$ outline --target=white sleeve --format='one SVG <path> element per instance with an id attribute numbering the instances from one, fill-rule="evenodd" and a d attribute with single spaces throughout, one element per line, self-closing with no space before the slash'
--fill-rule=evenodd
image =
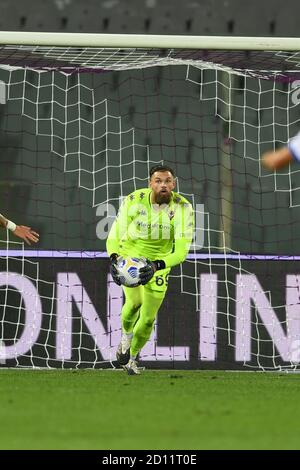
<path id="1" fill-rule="evenodd" d="M 299 162 L 300 162 L 300 131 L 298 134 L 289 140 L 288 145 L 288 147 L 292 155 L 293 159 Z"/>

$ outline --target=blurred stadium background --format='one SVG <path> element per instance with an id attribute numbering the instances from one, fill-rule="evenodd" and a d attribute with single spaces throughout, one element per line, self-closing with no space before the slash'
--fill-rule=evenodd
<path id="1" fill-rule="evenodd" d="M 2 0 L 0 4 L 1 18 L 0 28 L 4 31 L 30 31 L 163 34 L 201 35 L 298 36 L 297 12 L 300 7 L 297 2 L 263 1 L 256 0 L 247 5 L 237 0 L 222 1 L 218 0 L 188 1 L 165 0 L 160 2 L 153 0 L 146 1 L 122 0 L 100 1 L 62 0 L 40 2 L 32 0 L 22 2 Z M 92 250 L 104 250 L 106 245 L 95 237 L 95 226 L 99 220 L 91 204 L 89 191 L 77 191 L 76 175 L 69 174 L 66 181 L 65 173 L 57 169 L 49 150 L 49 139 L 30 134 L 33 127 L 20 114 L 20 103 L 8 101 L 7 105 L 1 106 L 1 148 L 6 150 L 1 155 L 1 197 L 3 212 L 8 211 L 12 220 L 26 219 L 33 225 L 38 225 L 41 235 L 39 249 Z M 216 132 L 222 124 L 212 114 L 213 106 L 201 101 L 201 114 L 208 116 L 205 120 L 205 132 L 201 129 L 188 135 L 176 137 L 177 150 L 172 146 L 169 151 L 162 143 L 169 141 L 167 128 L 186 129 L 187 115 L 199 116 L 199 101 L 190 99 L 187 106 L 187 100 L 166 95 L 164 76 L 178 83 L 183 79 L 185 72 L 182 67 L 158 67 L 153 70 L 145 70 L 142 74 L 145 80 L 151 82 L 149 91 L 155 91 L 155 100 L 165 112 L 159 116 L 161 127 L 159 139 L 146 129 L 138 134 L 139 144 L 146 146 L 152 144 L 153 159 L 162 158 L 172 162 L 182 177 L 181 190 L 190 193 L 194 183 L 217 228 L 220 219 L 219 178 Z M 299 217 L 299 209 L 291 211 L 286 206 L 289 194 L 274 194 L 274 184 L 270 177 L 261 188 L 257 179 L 251 176 L 246 186 L 241 182 L 233 186 L 232 248 L 240 251 L 268 253 L 297 253 L 298 243 L 296 234 Z M 136 128 L 141 116 L 140 110 L 145 104 L 145 95 L 149 92 L 141 86 L 140 95 L 134 103 L 124 99 L 132 93 L 129 75 L 115 72 L 101 76 L 83 77 L 87 86 L 93 86 L 97 93 L 95 99 L 100 101 L 102 96 L 109 97 L 112 115 L 121 115 L 124 126 Z M 249 236 L 249 224 L 242 217 L 246 206 L 251 210 L 263 210 L 260 227 L 250 227 L 255 232 Z M 257 126 L 257 99 L 254 92 L 249 91 L 247 100 L 250 110 L 247 118 L 249 125 Z M 283 122 L 276 130 L 277 142 L 286 142 L 287 129 Z M 54 178 L 62 191 L 50 191 L 49 185 L 43 184 Z M 28 86 L 27 98 L 34 103 L 36 88 Z M 243 143 L 233 143 L 232 153 L 241 155 Z M 49 103 L 40 107 L 41 118 L 49 116 Z M 184 87 L 190 97 L 196 97 L 199 88 Z M 29 71 L 26 80 L 37 86 L 36 76 Z M 296 115 L 291 121 L 290 136 L 297 128 Z M 214 164 L 202 166 L 204 152 L 207 159 L 214 159 Z M 267 114 L 273 114 L 272 102 L 269 109 L 263 112 L 263 119 L 268 120 Z M 206 171 L 202 178 L 191 180 L 190 175 Z M 141 75 L 136 71 L 131 73 L 136 84 Z M 51 90 L 42 98 L 51 102 Z M 269 234 L 270 226 L 274 227 L 274 219 L 278 230 Z M 132 190 L 131 184 L 124 184 L 124 190 Z M 243 82 L 236 85 L 243 94 Z M 34 182 L 32 180 L 32 162 L 35 168 Z M 244 131 L 241 125 L 237 136 L 241 136 Z M 258 185 L 260 204 L 256 202 Z M 76 83 L 76 76 L 72 76 L 71 85 Z M 36 162 L 37 154 L 43 163 Z M 236 120 L 242 117 L 243 108 L 240 116 L 235 115 Z M 154 127 L 150 117 L 149 128 Z M 66 184 L 73 187 L 65 191 Z M 270 143 L 273 134 L 269 129 Z M 237 159 L 233 164 L 242 165 Z M 2 79 L 7 78 L 2 70 Z M 278 94 L 278 99 L 286 99 Z M 56 217 L 52 216 L 55 207 Z M 65 199 L 62 205 L 62 193 Z"/>

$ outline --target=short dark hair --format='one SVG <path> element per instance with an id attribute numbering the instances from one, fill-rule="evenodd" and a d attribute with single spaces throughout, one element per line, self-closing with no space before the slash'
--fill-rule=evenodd
<path id="1" fill-rule="evenodd" d="M 174 178 L 176 178 L 175 173 L 173 169 L 166 165 L 156 165 L 151 168 L 149 173 L 149 177 L 151 180 L 152 175 L 156 172 L 170 172 Z"/>

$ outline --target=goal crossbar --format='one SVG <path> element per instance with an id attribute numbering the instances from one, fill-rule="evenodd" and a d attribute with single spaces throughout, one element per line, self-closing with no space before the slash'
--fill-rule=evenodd
<path id="1" fill-rule="evenodd" d="M 289 51 L 300 50 L 300 38 L 274 37 L 247 37 L 215 36 L 195 36 L 173 35 L 150 35 L 128 34 L 104 34 L 82 33 L 68 33 L 36 32 L 0 31 L 0 45 L 8 44 L 49 46 L 82 47 L 131 48 L 154 48 L 205 49 L 234 50 L 258 50 Z"/>

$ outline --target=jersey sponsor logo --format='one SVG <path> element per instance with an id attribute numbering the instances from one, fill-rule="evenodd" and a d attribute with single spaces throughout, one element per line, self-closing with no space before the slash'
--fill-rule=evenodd
<path id="1" fill-rule="evenodd" d="M 141 221 L 137 221 L 136 224 L 139 227 L 147 228 L 149 229 L 156 228 L 167 230 L 170 228 L 170 225 L 167 225 L 155 223 L 146 223 Z"/>

